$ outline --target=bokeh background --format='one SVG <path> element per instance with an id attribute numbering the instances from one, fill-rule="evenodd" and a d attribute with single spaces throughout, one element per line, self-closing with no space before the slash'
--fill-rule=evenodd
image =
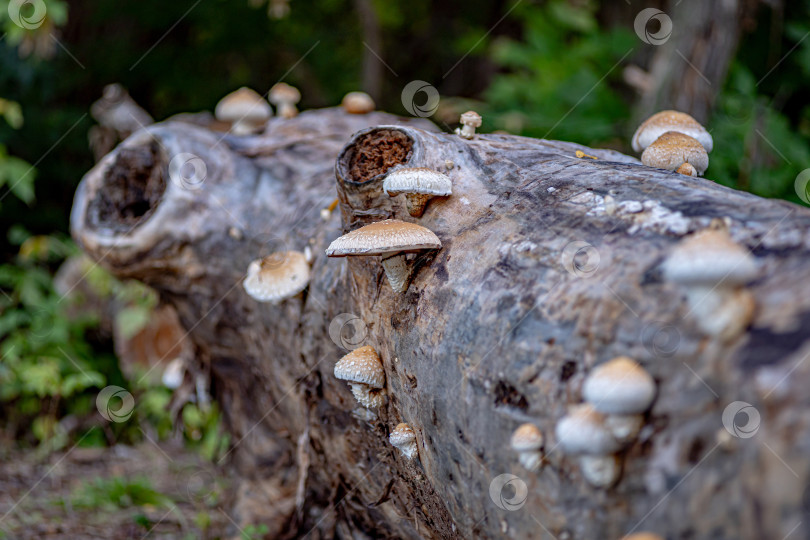
<path id="1" fill-rule="evenodd" d="M 8 15 L 18 0 L 0 0 L 0 265 L 0 458 L 24 448 L 39 465 L 64 449 L 173 441 L 209 461 L 216 461 L 229 442 L 215 405 L 196 395 L 178 404 L 158 381 L 128 375 L 151 366 L 122 366 L 117 358 L 128 354 L 121 344 L 141 335 L 159 305 L 154 293 L 135 283 L 121 283 L 80 259 L 67 231 L 74 188 L 94 163 L 87 134 L 96 122 L 88 110 L 108 83 L 120 83 L 157 121 L 182 112 L 211 111 L 222 96 L 243 85 L 264 93 L 281 79 L 302 91 L 301 109 L 336 106 L 347 91 L 364 90 L 373 96 L 380 109 L 408 116 L 401 92 L 410 81 L 423 80 L 437 89 L 442 99 L 432 119 L 445 130 L 455 128 L 459 113 L 472 108 L 485 117 L 481 132 L 500 130 L 521 135 L 565 140 L 632 153 L 629 139 L 640 121 L 657 110 L 673 107 L 691 113 L 710 130 L 716 142 L 706 177 L 724 185 L 802 204 L 793 182 L 810 163 L 810 0 L 682 0 L 639 2 L 634 0 L 407 0 L 40 0 L 48 13 L 36 28 L 24 29 Z M 152 517 L 143 508 L 179 508 L 180 503 L 148 478 L 103 475 L 68 483 L 52 509 L 39 512 L 62 512 L 65 507 L 140 509 L 126 515 L 126 524 L 148 530 Z M 129 423 L 104 423 L 96 412 L 95 399 L 100 388 L 116 384 L 135 394 L 138 404 Z M 184 532 L 209 530 L 217 519 L 209 504 L 222 504 L 212 489 L 187 519 L 178 511 L 180 527 Z M 69 295 L 54 276 L 68 258 L 85 277 L 79 291 Z M 672 22 L 672 33 L 662 32 L 661 18 L 648 17 L 638 29 L 639 13 L 654 7 Z M 0 492 L 15 493 L 16 488 L 0 480 Z M 6 522 L 0 507 L 0 536 L 16 514 Z"/>

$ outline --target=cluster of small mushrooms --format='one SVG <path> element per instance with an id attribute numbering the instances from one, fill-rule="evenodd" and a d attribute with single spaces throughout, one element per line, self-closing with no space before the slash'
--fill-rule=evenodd
<path id="1" fill-rule="evenodd" d="M 582 385 L 583 402 L 572 407 L 555 426 L 556 445 L 565 453 L 579 457 L 580 472 L 591 485 L 604 488 L 615 484 L 621 473 L 621 452 L 637 438 L 656 393 L 656 383 L 643 367 L 628 357 L 617 357 L 592 369 Z M 724 226 L 715 226 L 691 235 L 679 243 L 662 265 L 664 279 L 685 288 L 688 306 L 700 329 L 710 336 L 731 340 L 750 324 L 754 308 L 753 296 L 744 286 L 758 275 L 757 262 L 746 249 L 735 243 Z M 359 228 L 334 240 L 325 251 L 328 257 L 379 256 L 390 287 L 397 293 L 405 293 L 412 278 L 411 254 L 443 247 L 440 240 L 430 229 L 414 223 L 388 218 Z M 641 153 L 642 164 L 699 177 L 706 170 L 713 143 L 710 134 L 690 116 L 676 111 L 663 111 L 649 118 L 638 129 L 632 139 L 633 149 Z M 311 252 L 278 252 L 250 263 L 243 287 L 255 300 L 277 303 L 304 291 L 310 279 Z M 334 366 L 334 377 L 347 382 L 356 401 L 369 412 L 385 404 L 385 369 L 376 349 L 365 345 L 343 356 Z M 391 169 L 382 182 L 385 193 L 392 197 L 403 194 L 408 214 L 420 219 L 431 198 L 452 196 L 452 181 L 446 174 L 427 168 L 397 166 Z M 230 122 L 235 135 L 260 131 L 273 112 L 262 97 L 251 90 L 243 88 L 225 97 L 216 108 L 217 119 Z M 538 471 L 545 462 L 543 433 L 535 424 L 525 423 L 515 430 L 510 441 L 521 465 L 530 471 Z M 280 116 L 288 118 L 296 116 L 300 92 L 281 82 L 268 93 L 268 100 L 276 106 Z M 391 431 L 388 441 L 410 460 L 418 456 L 416 433 L 408 424 L 400 423 Z M 363 92 L 350 92 L 341 103 L 347 114 L 365 114 L 374 110 L 374 102 Z M 456 134 L 465 139 L 473 139 L 483 120 L 474 110 L 462 114 Z M 624 540 L 661 540 L 653 533 L 634 533 Z M 578 152 L 578 157 L 594 157 Z"/>

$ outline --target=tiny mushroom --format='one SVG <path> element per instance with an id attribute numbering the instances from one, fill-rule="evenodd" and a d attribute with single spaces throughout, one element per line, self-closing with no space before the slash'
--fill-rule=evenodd
<path id="1" fill-rule="evenodd" d="M 415 224 L 392 219 L 372 223 L 350 232 L 334 240 L 326 250 L 327 257 L 366 256 L 381 255 L 383 268 L 394 292 L 406 292 L 409 283 L 412 270 L 406 258 L 407 253 L 441 248 L 441 242 L 431 230 Z"/>
<path id="2" fill-rule="evenodd" d="M 568 415 L 562 418 L 557 424 L 555 432 L 559 444 L 564 452 L 581 457 L 580 464 L 583 475 L 588 482 L 597 487 L 606 487 L 612 485 L 618 478 L 620 471 L 614 454 L 622 447 L 609 430 L 606 423 L 606 416 L 598 411 L 591 404 L 581 404 L 571 409 Z"/>
<path id="3" fill-rule="evenodd" d="M 300 91 L 294 87 L 283 82 L 279 82 L 270 89 L 268 96 L 268 100 L 277 107 L 277 112 L 280 117 L 285 118 L 292 118 L 298 115 L 298 111 L 296 105 L 301 99 Z"/>
<path id="4" fill-rule="evenodd" d="M 656 392 L 656 384 L 650 375 L 635 361 L 626 357 L 618 357 L 593 369 L 586 379 L 583 386 L 583 397 L 596 411 L 607 415 L 605 425 L 619 442 L 627 442 L 637 435 L 643 422 L 642 414 L 650 407 Z"/>
<path id="5" fill-rule="evenodd" d="M 642 152 L 666 132 L 673 131 L 681 133 L 695 139 L 705 148 L 706 152 L 711 152 L 713 147 L 713 141 L 711 136 L 703 126 L 688 114 L 672 110 L 666 110 L 655 114 L 642 123 L 635 133 L 632 139 L 632 147 L 635 152 Z"/>
<path id="6" fill-rule="evenodd" d="M 342 106 L 347 113 L 352 114 L 367 114 L 375 110 L 375 102 L 366 92 L 354 91 L 346 94 L 342 101 Z"/>
<path id="7" fill-rule="evenodd" d="M 641 162 L 646 166 L 681 172 L 679 173 L 691 175 L 693 169 L 698 176 L 703 174 L 708 167 L 709 161 L 708 154 L 703 146 L 694 138 L 675 131 L 670 131 L 663 134 L 642 152 Z"/>
<path id="8" fill-rule="evenodd" d="M 243 87 L 223 97 L 217 105 L 215 111 L 215 116 L 218 121 L 231 123 L 231 132 L 235 135 L 246 135 L 260 131 L 272 115 L 272 109 L 258 93 L 246 87 Z"/>
<path id="9" fill-rule="evenodd" d="M 402 454 L 408 459 L 412 459 L 416 457 L 418 453 L 418 449 L 415 434 L 411 427 L 405 423 L 399 423 L 389 436 L 389 440 L 392 445 L 401 451 Z"/>
<path id="10" fill-rule="evenodd" d="M 678 167 L 675 172 L 688 176 L 694 177 L 698 177 L 698 172 L 692 164 L 687 162 Z"/>
<path id="11" fill-rule="evenodd" d="M 467 111 L 460 116 L 460 122 L 463 127 L 456 130 L 457 134 L 466 139 L 472 139 L 475 135 L 476 128 L 482 126 L 482 117 L 477 113 L 473 111 Z"/>
<path id="12" fill-rule="evenodd" d="M 376 408 L 383 404 L 385 392 L 385 373 L 380 359 L 373 346 L 363 346 L 342 357 L 336 364 L 334 370 L 335 377 L 348 382 L 354 396 L 360 404 L 367 408 Z"/>
<path id="13" fill-rule="evenodd" d="M 759 269 L 757 262 L 747 249 L 735 243 L 725 228 L 702 230 L 684 239 L 675 247 L 662 266 L 664 278 L 668 281 L 685 286 L 690 313 L 695 319 L 699 327 L 705 334 L 718 337 L 728 341 L 737 336 L 748 327 L 754 315 L 755 303 L 752 295 L 744 286 L 758 275 Z"/>
<path id="14" fill-rule="evenodd" d="M 526 423 L 518 427 L 514 432 L 511 438 L 511 446 L 518 454 L 519 461 L 528 471 L 536 471 L 542 463 L 542 455 L 541 450 L 544 440 L 542 433 L 534 424 Z"/>
<path id="15" fill-rule="evenodd" d="M 184 377 L 185 369 L 184 361 L 181 357 L 177 357 L 168 363 L 162 375 L 162 381 L 163 385 L 172 390 L 179 388 L 181 385 Z"/>
<path id="16" fill-rule="evenodd" d="M 409 214 L 414 217 L 421 217 L 429 200 L 434 197 L 444 197 L 452 194 L 452 181 L 447 175 L 425 168 L 419 168 L 399 167 L 388 173 L 383 183 L 383 189 L 389 196 L 393 197 L 402 193 L 406 195 L 406 204 Z"/>
<path id="17" fill-rule="evenodd" d="M 243 284 L 245 291 L 253 298 L 261 302 L 277 303 L 285 299 L 293 297 L 305 289 L 310 279 L 310 267 L 304 253 L 292 251 L 274 253 L 262 259 L 252 261 L 249 266 Z"/>

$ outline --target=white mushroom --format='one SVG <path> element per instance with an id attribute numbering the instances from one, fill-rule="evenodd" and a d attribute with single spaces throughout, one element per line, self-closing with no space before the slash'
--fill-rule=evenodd
<path id="1" fill-rule="evenodd" d="M 294 87 L 283 82 L 274 85 L 270 90 L 268 96 L 268 101 L 276 106 L 278 115 L 283 118 L 292 118 L 298 115 L 298 111 L 296 105 L 301 99 L 300 91 Z"/>
<path id="2" fill-rule="evenodd" d="M 173 390 L 178 388 L 181 386 L 185 372 L 184 360 L 180 357 L 176 357 L 166 366 L 161 379 L 164 386 Z"/>
<path id="3" fill-rule="evenodd" d="M 367 408 L 377 408 L 383 404 L 385 393 L 384 387 L 385 383 L 385 373 L 379 357 L 372 346 L 363 346 L 342 357 L 336 364 L 334 370 L 335 377 L 348 382 L 354 396 L 360 404 Z"/>
<path id="4" fill-rule="evenodd" d="M 626 357 L 618 357 L 595 368 L 587 377 L 583 386 L 583 396 L 598 412 L 608 415 L 604 423 L 618 441 L 626 442 L 632 439 L 638 434 L 643 422 L 642 414 L 649 408 L 655 396 L 656 384 L 650 375 L 635 361 Z"/>
<path id="5" fill-rule="evenodd" d="M 389 219 L 364 226 L 340 237 L 331 243 L 325 253 L 330 257 L 363 256 L 381 255 L 383 268 L 394 292 L 406 292 L 411 276 L 411 268 L 406 258 L 406 253 L 441 248 L 441 242 L 431 230 L 412 223 Z"/>
<path id="6" fill-rule="evenodd" d="M 580 469 L 587 482 L 595 487 L 606 488 L 612 486 L 620 476 L 621 470 L 621 464 L 616 455 L 600 456 L 582 455 L 579 459 Z"/>
<path id="7" fill-rule="evenodd" d="M 285 299 L 293 297 L 305 289 L 310 279 L 310 267 L 303 253 L 295 251 L 287 251 L 274 253 L 260 260 L 252 261 L 248 268 L 246 277 L 243 282 L 244 289 L 251 297 L 261 302 L 278 303 Z"/>
<path id="8" fill-rule="evenodd" d="M 752 320 L 755 308 L 753 296 L 743 287 L 757 276 L 759 269 L 755 258 L 743 247 L 735 243 L 726 230 L 721 228 L 703 230 L 686 238 L 679 243 L 665 261 L 662 268 L 665 279 L 685 287 L 690 313 L 695 319 L 699 327 L 705 334 L 730 341 L 746 329 Z"/>
<path id="9" fill-rule="evenodd" d="M 395 447 L 408 459 L 412 459 L 416 457 L 418 453 L 418 450 L 415 433 L 409 425 L 405 423 L 399 423 L 389 436 L 390 443 Z"/>
<path id="10" fill-rule="evenodd" d="M 463 127 L 455 131 L 464 139 L 470 139 L 474 138 L 476 128 L 482 126 L 482 117 L 477 113 L 473 111 L 467 111 L 461 115 L 460 122 Z"/>
<path id="11" fill-rule="evenodd" d="M 711 152 L 713 147 L 713 141 L 711 136 L 703 126 L 688 114 L 672 110 L 666 110 L 655 114 L 642 123 L 635 133 L 632 139 L 632 147 L 635 152 L 641 152 L 647 148 L 663 134 L 670 131 L 678 132 L 697 140 L 703 146 L 707 152 Z"/>
<path id="12" fill-rule="evenodd" d="M 347 113 L 352 114 L 367 114 L 375 110 L 375 101 L 365 92 L 354 91 L 346 94 L 342 101 L 342 106 Z"/>
<path id="13" fill-rule="evenodd" d="M 389 172 L 383 182 L 383 190 L 391 197 L 404 193 L 406 197 L 406 206 L 410 216 L 421 217 L 429 200 L 434 197 L 445 197 L 452 194 L 452 181 L 447 175 L 425 168 L 398 167 Z"/>
<path id="14" fill-rule="evenodd" d="M 526 423 L 518 427 L 513 434 L 511 438 L 511 446 L 518 454 L 519 461 L 528 471 L 537 471 L 542 463 L 542 455 L 541 450 L 544 441 L 542 433 L 534 424 Z"/>
<path id="15" fill-rule="evenodd" d="M 568 415 L 562 418 L 556 426 L 555 433 L 559 444 L 566 453 L 579 456 L 581 471 L 588 482 L 597 487 L 606 487 L 612 485 L 617 480 L 620 473 L 620 467 L 614 454 L 620 449 L 620 444 L 611 433 L 606 424 L 606 416 L 596 410 L 589 404 L 581 404 L 571 409 Z"/>
<path id="16" fill-rule="evenodd" d="M 272 115 L 272 109 L 259 94 L 249 88 L 243 87 L 225 96 L 216 106 L 215 113 L 217 120 L 231 124 L 231 132 L 235 135 L 246 135 L 260 131 Z"/>

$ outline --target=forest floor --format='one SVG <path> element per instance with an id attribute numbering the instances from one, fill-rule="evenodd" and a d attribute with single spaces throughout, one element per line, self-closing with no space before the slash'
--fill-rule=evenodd
<path id="1" fill-rule="evenodd" d="M 178 443 L 145 441 L 137 446 L 116 445 L 108 448 L 76 448 L 54 453 L 43 461 L 30 452 L 3 453 L 5 458 L 0 464 L 0 539 L 78 539 L 93 538 L 132 539 L 149 538 L 172 539 L 210 539 L 240 536 L 227 512 L 233 496 L 233 489 L 222 471 Z"/>

